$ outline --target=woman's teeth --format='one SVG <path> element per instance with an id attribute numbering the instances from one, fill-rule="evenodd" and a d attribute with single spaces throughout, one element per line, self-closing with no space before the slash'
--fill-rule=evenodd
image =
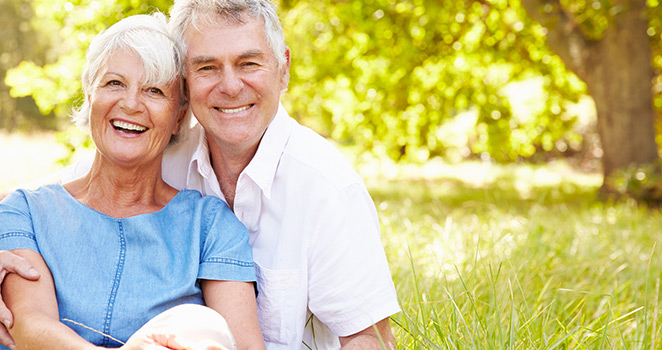
<path id="1" fill-rule="evenodd" d="M 126 122 L 117 120 L 113 120 L 112 123 L 113 127 L 117 130 L 126 131 L 137 133 L 141 133 L 147 130 L 147 128 L 139 125 L 133 124 Z"/>

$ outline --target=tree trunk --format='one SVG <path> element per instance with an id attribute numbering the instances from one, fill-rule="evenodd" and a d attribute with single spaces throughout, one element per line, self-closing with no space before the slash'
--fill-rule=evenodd
<path id="1" fill-rule="evenodd" d="M 588 90 L 596 103 L 598 131 L 603 151 L 602 164 L 605 177 L 611 175 L 615 170 L 634 164 L 642 164 L 654 161 L 658 158 L 654 127 L 654 116 L 652 86 L 653 73 L 650 42 L 647 33 L 646 0 L 616 0 L 613 5 L 621 11 L 612 16 L 609 26 L 599 40 L 588 40 L 570 13 L 565 12 L 558 0 L 523 0 L 522 3 L 531 17 L 547 28 L 548 32 L 547 43 L 559 55 L 569 69 L 587 84 Z M 542 8 L 554 10 L 544 12 Z"/>

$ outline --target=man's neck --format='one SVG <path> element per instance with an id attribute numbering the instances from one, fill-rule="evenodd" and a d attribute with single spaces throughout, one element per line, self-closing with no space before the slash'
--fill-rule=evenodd
<path id="1" fill-rule="evenodd" d="M 218 181 L 221 190 L 229 207 L 234 211 L 234 202 L 238 180 L 241 174 L 251 161 L 257 150 L 259 144 L 249 147 L 229 147 L 227 146 L 221 147 L 211 134 L 207 134 L 207 139 L 209 147 L 210 157 L 211 164 Z"/>

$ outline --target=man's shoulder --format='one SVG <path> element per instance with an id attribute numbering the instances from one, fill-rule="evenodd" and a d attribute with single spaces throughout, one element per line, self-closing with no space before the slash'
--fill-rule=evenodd
<path id="1" fill-rule="evenodd" d="M 357 182 L 362 182 L 360 177 L 340 150 L 328 140 L 308 127 L 297 124 L 293 129 L 282 156 L 291 161 L 289 166 L 297 168 L 297 171 L 305 173 L 311 176 L 322 178 L 338 187 L 344 187 Z"/>
<path id="2" fill-rule="evenodd" d="M 196 123 L 189 128 L 186 133 L 186 137 L 182 138 L 177 142 L 167 147 L 164 152 L 164 161 L 172 162 L 183 161 L 189 162 L 199 145 L 201 135 L 204 131 L 200 125 Z"/>
<path id="3" fill-rule="evenodd" d="M 200 125 L 196 123 L 187 130 L 186 137 L 180 140 L 176 143 L 168 146 L 163 154 L 162 165 L 162 177 L 168 184 L 178 189 L 186 188 L 186 181 L 189 176 L 190 165 L 194 158 L 198 150 L 202 147 L 200 143 L 204 141 L 204 131 Z"/>

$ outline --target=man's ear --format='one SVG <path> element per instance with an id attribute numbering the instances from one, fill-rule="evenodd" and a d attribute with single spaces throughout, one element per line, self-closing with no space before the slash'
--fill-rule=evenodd
<path id="1" fill-rule="evenodd" d="M 184 121 L 189 109 L 188 106 L 188 101 L 184 106 L 180 106 L 178 113 L 179 115 L 177 116 L 176 125 L 174 129 L 172 135 L 176 135 L 179 131 L 182 126 L 183 121 Z"/>
<path id="2" fill-rule="evenodd" d="M 287 47 L 285 53 L 285 61 L 280 68 L 281 72 L 280 71 L 281 77 L 280 75 L 281 80 L 280 85 L 281 83 L 281 91 L 286 91 L 289 83 L 290 75 L 289 71 L 291 63 L 291 52 L 289 47 Z"/>

